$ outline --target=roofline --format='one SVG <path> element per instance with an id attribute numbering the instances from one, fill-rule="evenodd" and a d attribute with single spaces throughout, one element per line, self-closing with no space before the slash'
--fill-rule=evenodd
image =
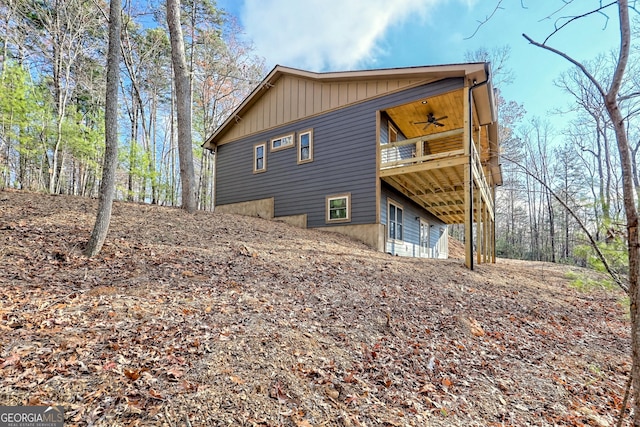
<path id="1" fill-rule="evenodd" d="M 339 81 L 347 81 L 401 76 L 406 77 L 418 77 L 422 76 L 433 78 L 441 74 L 441 78 L 456 77 L 466 77 L 471 81 L 476 80 L 480 81 L 489 78 L 488 62 L 473 62 L 471 63 L 461 63 L 437 65 L 374 69 L 349 71 L 313 72 L 280 65 L 276 65 L 232 113 L 225 120 L 202 145 L 203 148 L 213 150 L 215 146 L 214 142 L 217 137 L 225 133 L 229 126 L 245 109 L 249 107 L 283 75 L 289 75 L 302 77 L 322 82 Z"/>

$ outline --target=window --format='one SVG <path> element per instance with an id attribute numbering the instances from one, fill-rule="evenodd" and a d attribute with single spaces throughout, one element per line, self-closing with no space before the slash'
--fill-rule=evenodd
<path id="1" fill-rule="evenodd" d="M 262 143 L 254 145 L 254 153 L 253 172 L 256 173 L 265 172 L 267 164 L 266 161 L 266 143 Z"/>
<path id="2" fill-rule="evenodd" d="M 298 138 L 298 162 L 299 164 L 313 161 L 313 130 L 308 130 L 299 133 Z"/>
<path id="3" fill-rule="evenodd" d="M 328 223 L 339 222 L 347 222 L 351 221 L 350 193 L 336 195 L 326 197 L 326 209 L 327 215 L 326 220 Z"/>
<path id="4" fill-rule="evenodd" d="M 420 218 L 420 250 L 421 256 L 427 257 L 431 257 L 430 250 L 430 231 L 431 225 L 426 221 Z"/>
<path id="5" fill-rule="evenodd" d="M 381 150 L 382 156 L 382 163 L 386 163 L 396 161 L 400 159 L 398 147 L 391 147 L 389 148 L 384 148 Z M 398 141 L 398 132 L 396 128 L 391 124 L 391 121 L 387 121 L 387 139 L 385 144 L 392 144 Z"/>
<path id="6" fill-rule="evenodd" d="M 294 142 L 293 135 L 294 134 L 288 134 L 290 135 L 281 136 L 277 138 L 272 139 L 271 142 L 271 151 L 275 151 L 283 149 L 292 147 Z"/>
<path id="7" fill-rule="evenodd" d="M 389 133 L 388 137 L 388 141 L 389 143 L 393 143 L 398 141 L 398 135 L 397 131 L 391 123 L 389 121 L 388 125 L 389 129 L 388 133 Z"/>
<path id="8" fill-rule="evenodd" d="M 388 221 L 389 239 L 394 240 L 403 240 L 403 208 L 395 203 L 390 201 L 388 207 Z"/>

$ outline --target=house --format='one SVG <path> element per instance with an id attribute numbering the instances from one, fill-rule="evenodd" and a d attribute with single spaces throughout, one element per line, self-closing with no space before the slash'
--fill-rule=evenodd
<path id="1" fill-rule="evenodd" d="M 215 206 L 218 211 L 279 219 L 299 226 L 339 232 L 361 240 L 380 251 L 403 256 L 444 258 L 448 256 L 448 224 L 465 223 L 466 264 L 473 269 L 475 249 L 477 263 L 495 261 L 494 200 L 496 186 L 501 184 L 497 115 L 488 62 L 372 70 L 317 73 L 277 65 L 202 146 L 215 152 Z"/>

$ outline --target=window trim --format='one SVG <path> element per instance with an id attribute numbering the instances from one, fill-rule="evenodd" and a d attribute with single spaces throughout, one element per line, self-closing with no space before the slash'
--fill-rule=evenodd
<path id="1" fill-rule="evenodd" d="M 392 144 L 390 143 L 398 142 L 398 131 L 389 119 L 388 124 L 388 126 L 387 143 Z M 394 135 L 394 139 L 392 142 L 391 134 L 393 133 Z"/>
<path id="2" fill-rule="evenodd" d="M 388 198 L 387 201 L 387 238 L 389 241 L 404 242 L 404 209 L 403 205 L 399 203 L 392 199 Z M 397 209 L 402 210 L 402 222 L 400 223 L 401 229 L 401 235 L 399 239 L 394 236 L 392 239 L 391 234 L 391 225 L 390 210 L 391 212 L 390 206 L 393 205 L 396 209 L 396 216 L 393 222 L 397 225 L 398 224 L 397 217 Z M 395 234 L 397 235 L 397 231 Z"/>
<path id="3" fill-rule="evenodd" d="M 297 163 L 301 164 L 313 162 L 313 129 L 309 129 L 298 132 Z M 309 135 L 309 159 L 302 159 L 302 135 Z"/>
<path id="4" fill-rule="evenodd" d="M 266 172 L 267 170 L 267 142 L 261 142 L 253 145 L 253 172 L 254 174 Z M 257 161 L 258 159 L 257 154 L 257 150 L 261 145 L 263 148 L 263 156 L 262 154 L 263 162 L 263 167 L 260 169 L 257 168 Z"/>
<path id="5" fill-rule="evenodd" d="M 326 196 L 326 214 L 325 219 L 326 223 L 340 223 L 351 222 L 351 193 L 342 193 L 338 194 Z M 330 201 L 337 199 L 346 199 L 346 218 L 334 219 L 330 219 Z"/>
<path id="6" fill-rule="evenodd" d="M 287 133 L 289 134 L 284 134 L 277 137 L 271 139 L 270 142 L 270 152 L 274 152 L 294 147 L 296 145 L 295 142 L 295 134 L 293 133 Z M 275 141 L 284 139 L 285 138 L 290 138 L 291 142 L 291 143 L 285 145 L 281 145 L 278 147 L 274 147 L 274 143 Z"/>

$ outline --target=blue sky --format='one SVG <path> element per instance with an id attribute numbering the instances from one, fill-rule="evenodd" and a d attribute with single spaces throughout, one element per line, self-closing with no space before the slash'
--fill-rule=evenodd
<path id="1" fill-rule="evenodd" d="M 500 88 L 506 99 L 522 103 L 530 115 L 550 119 L 556 127 L 561 127 L 563 118 L 548 114 L 558 108 L 565 108 L 570 101 L 553 83 L 560 73 L 570 68 L 570 64 L 552 53 L 530 45 L 521 35 L 525 33 L 537 41 L 541 41 L 552 32 L 557 19 L 590 10 L 598 6 L 600 0 L 575 0 L 558 12 L 565 2 L 561 0 L 504 0 L 491 19 L 478 29 L 478 23 L 493 13 L 499 0 L 217 0 L 218 6 L 237 18 L 245 33 L 245 37 L 253 42 L 257 54 L 265 59 L 269 70 L 277 64 L 315 71 L 329 71 L 413 66 L 464 62 L 465 52 L 485 48 L 489 50 L 508 44 L 512 50 L 508 66 L 516 76 L 513 84 Z M 577 60 L 589 60 L 616 49 L 619 44 L 616 9 L 608 8 L 609 20 L 599 13 L 573 23 L 549 40 L 549 45 L 564 50 Z"/>

